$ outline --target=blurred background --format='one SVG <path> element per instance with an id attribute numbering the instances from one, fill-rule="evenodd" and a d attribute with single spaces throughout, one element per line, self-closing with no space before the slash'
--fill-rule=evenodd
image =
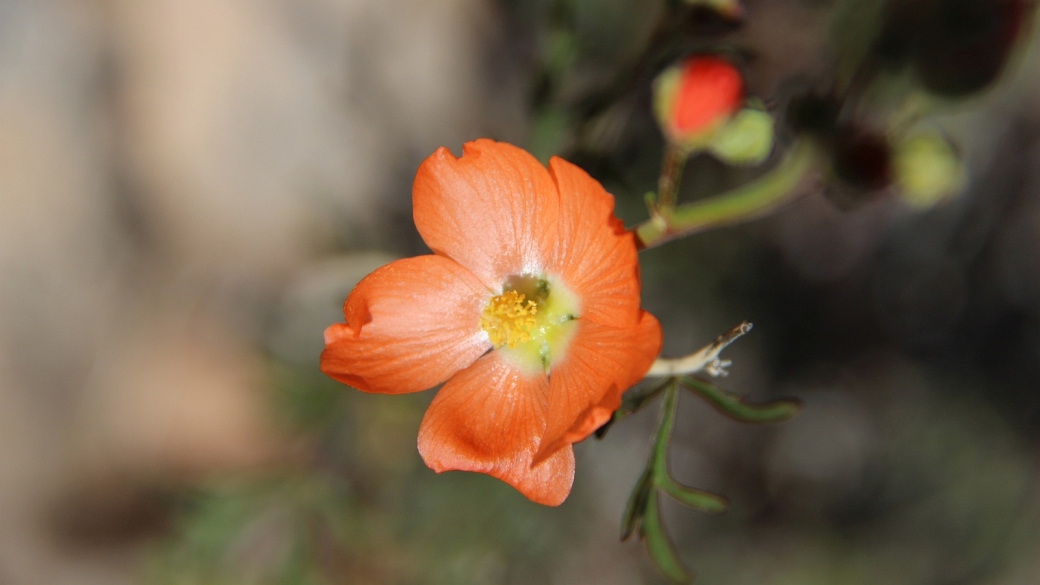
<path id="1" fill-rule="evenodd" d="M 577 447 L 577 476 L 570 500 L 557 509 L 539 507 L 489 476 L 426 470 L 414 446 L 418 423 L 433 393 L 393 397 L 364 395 L 326 379 L 317 368 L 324 326 L 341 319 L 340 306 L 357 279 L 396 257 L 425 253 L 410 217 L 410 185 L 417 164 L 437 147 L 486 136 L 524 146 L 544 160 L 559 153 L 603 181 L 629 226 L 646 218 L 642 194 L 655 188 L 663 140 L 649 111 L 654 74 L 692 51 L 721 52 L 738 65 L 777 122 L 778 150 L 762 168 L 731 168 L 706 155 L 689 161 L 681 197 L 687 201 L 742 184 L 777 162 L 794 136 L 826 133 L 832 149 L 798 202 L 769 218 L 680 240 L 642 254 L 643 305 L 663 321 L 666 356 L 691 352 L 746 318 L 756 329 L 728 351 L 733 374 L 719 384 L 757 400 L 794 395 L 806 404 L 799 417 L 777 426 L 749 426 L 728 420 L 691 395 L 682 396 L 671 465 L 678 480 L 729 496 L 731 511 L 712 517 L 666 502 L 665 522 L 683 559 L 706 585 L 1040 584 L 1040 58 L 1031 3 L 1015 0 L 746 0 L 740 15 L 724 0 L 0 0 L 0 585 L 121 583 L 602 584 L 663 583 L 637 542 L 618 543 L 619 517 L 647 455 L 656 417 L 652 407 Z M 967 177 L 960 192 L 937 206 L 908 205 L 890 185 L 888 146 L 910 127 L 927 127 L 953 144 Z M 810 119 L 791 113 L 807 101 L 842 112 Z"/>

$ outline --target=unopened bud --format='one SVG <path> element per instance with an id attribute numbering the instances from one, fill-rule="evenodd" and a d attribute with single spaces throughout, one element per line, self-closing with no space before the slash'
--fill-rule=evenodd
<path id="1" fill-rule="evenodd" d="M 963 186 L 965 175 L 961 160 L 948 141 L 936 134 L 920 134 L 902 141 L 896 145 L 893 163 L 896 181 L 899 187 L 902 199 L 912 206 L 919 208 L 929 208 L 954 194 Z"/>
<path id="2" fill-rule="evenodd" d="M 688 59 L 663 71 L 654 82 L 654 110 L 663 132 L 669 142 L 689 152 L 706 147 L 717 132 L 740 107 L 743 100 L 744 90 L 742 77 L 735 67 L 723 59 L 712 56 L 696 56 Z"/>

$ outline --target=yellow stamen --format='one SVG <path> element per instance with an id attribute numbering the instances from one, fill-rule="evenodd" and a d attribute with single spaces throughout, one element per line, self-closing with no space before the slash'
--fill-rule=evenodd
<path id="1" fill-rule="evenodd" d="M 536 324 L 537 304 L 530 300 L 525 302 L 525 295 L 514 291 L 506 291 L 502 294 L 493 297 L 483 309 L 480 320 L 480 326 L 488 335 L 490 341 L 497 348 L 504 345 L 510 348 L 515 348 L 518 344 L 526 342 L 531 339 L 531 331 Z"/>

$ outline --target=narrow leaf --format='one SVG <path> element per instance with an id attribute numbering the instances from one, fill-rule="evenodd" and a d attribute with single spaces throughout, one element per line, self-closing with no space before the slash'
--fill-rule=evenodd
<path id="1" fill-rule="evenodd" d="M 778 400 L 762 404 L 750 404 L 745 401 L 744 397 L 728 392 L 706 381 L 697 378 L 685 376 L 681 378 L 681 384 L 705 400 L 723 414 L 740 422 L 753 423 L 769 423 L 785 421 L 799 412 L 802 406 L 799 400 L 791 398 Z"/>
<path id="2" fill-rule="evenodd" d="M 711 513 L 719 513 L 725 511 L 729 506 L 729 501 L 724 497 L 705 491 L 681 485 L 665 474 L 663 477 L 658 477 L 657 486 L 678 502 L 701 511 Z"/>
<path id="3" fill-rule="evenodd" d="M 661 422 L 653 446 L 651 457 L 651 467 L 659 474 L 667 474 L 667 459 L 668 445 L 674 424 L 675 414 L 678 399 L 677 384 L 673 378 L 666 386 L 667 390 L 665 394 L 661 409 Z"/>
<path id="4" fill-rule="evenodd" d="M 633 533 L 637 525 L 644 516 L 649 496 L 652 489 L 652 470 L 648 467 L 638 480 L 628 501 L 623 515 L 621 527 L 620 540 L 625 542 Z"/>
<path id="5" fill-rule="evenodd" d="M 659 496 L 655 490 L 647 501 L 645 514 L 641 524 L 641 533 L 644 539 L 649 556 L 661 573 L 674 583 L 680 584 L 691 583 L 692 577 L 678 559 L 672 544 L 666 534 L 664 533 L 659 511 Z"/>

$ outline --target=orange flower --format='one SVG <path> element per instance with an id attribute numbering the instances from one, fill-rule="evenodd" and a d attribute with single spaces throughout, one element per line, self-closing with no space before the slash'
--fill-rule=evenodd
<path id="1" fill-rule="evenodd" d="M 654 82 L 654 97 L 655 113 L 667 138 L 675 144 L 696 146 L 727 120 L 739 109 L 744 98 L 743 80 L 739 71 L 724 59 L 712 56 L 696 56 L 688 59 L 663 71 Z"/>
<path id="2" fill-rule="evenodd" d="M 464 145 L 461 159 L 442 147 L 420 165 L 413 186 L 413 215 L 418 232 L 435 254 L 395 261 L 364 278 L 345 300 L 345 322 L 327 328 L 320 369 L 331 377 L 366 392 L 394 394 L 420 391 L 444 383 L 426 412 L 419 430 L 418 448 L 426 464 L 435 471 L 462 470 L 486 473 L 507 482 L 535 502 L 557 506 L 569 495 L 574 473 L 573 443 L 583 439 L 604 422 L 619 405 L 621 394 L 644 375 L 659 351 L 662 336 L 657 320 L 639 308 L 639 277 L 634 238 L 613 215 L 613 198 L 582 170 L 557 157 L 545 168 L 520 148 L 483 139 Z"/>

